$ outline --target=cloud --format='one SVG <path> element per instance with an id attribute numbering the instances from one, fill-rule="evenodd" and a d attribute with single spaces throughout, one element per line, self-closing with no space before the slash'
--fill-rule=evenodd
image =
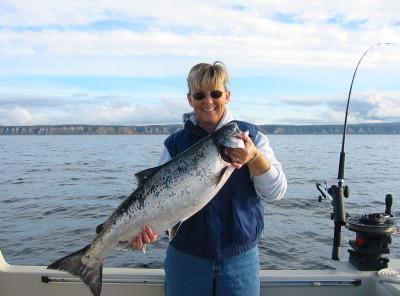
<path id="1" fill-rule="evenodd" d="M 353 96 L 351 114 L 353 120 L 395 120 L 398 104 L 394 96 L 389 95 L 389 91 L 398 92 L 398 71 L 400 63 L 400 27 L 397 22 L 400 9 L 397 0 L 313 1 L 227 1 L 147 1 L 139 5 L 135 2 L 74 0 L 61 2 L 46 0 L 14 0 L 0 2 L 0 103 L 2 123 L 30 122 L 47 124 L 61 121 L 74 123 L 125 124 L 143 123 L 180 122 L 180 114 L 188 109 L 186 102 L 178 99 L 186 91 L 174 81 L 169 89 L 162 80 L 172 77 L 184 79 L 190 66 L 198 62 L 220 60 L 227 64 L 233 77 L 243 78 L 252 85 L 251 96 L 246 97 L 246 90 L 232 106 L 241 116 L 261 123 L 270 122 L 310 121 L 341 121 L 343 110 L 343 85 L 348 82 L 342 73 L 351 73 L 363 52 L 373 44 L 380 42 L 395 42 L 399 47 L 377 47 L 370 51 L 363 61 L 361 74 L 375 72 L 391 81 L 381 86 L 385 92 L 368 93 L 363 90 L 359 97 Z M 120 77 L 153 78 L 153 83 L 140 81 L 133 87 L 112 84 Z M 103 77 L 105 84 L 87 87 L 83 81 Z M 269 110 L 274 114 L 259 114 L 255 106 Z M 377 81 L 370 75 L 365 81 Z M 59 77 L 56 83 L 48 77 Z M 155 86 L 164 83 L 161 88 Z"/>
<path id="2" fill-rule="evenodd" d="M 233 102 L 235 113 L 239 114 L 242 118 L 262 124 L 268 123 L 291 124 L 342 124 L 344 120 L 347 98 L 345 95 L 321 95 L 314 96 L 295 95 L 278 97 L 267 99 L 254 102 L 244 100 L 239 102 Z M 353 123 L 374 122 L 400 121 L 400 91 L 386 91 L 370 89 L 363 92 L 356 92 L 352 94 L 349 110 L 349 122 Z"/>
<path id="3" fill-rule="evenodd" d="M 169 98 L 146 100 L 147 104 L 141 104 L 139 100 L 118 95 L 111 95 L 102 97 L 95 94 L 85 93 L 68 96 L 69 95 L 47 97 L 23 95 L 11 95 L 0 94 L 0 125 L 27 125 L 50 124 L 99 124 L 122 125 L 152 124 L 171 123 L 181 123 L 181 114 L 191 110 L 185 100 Z"/>
<path id="4" fill-rule="evenodd" d="M 333 2 L 319 1 L 310 2 L 305 0 L 294 1 L 259 1 L 255 0 L 239 1 L 204 1 L 200 3 L 196 1 L 147 1 L 139 5 L 135 2 L 129 1 L 112 2 L 103 0 L 96 1 L 86 0 L 72 0 L 62 3 L 46 0 L 38 0 L 34 2 L 28 1 L 13 1 L 3 2 L 1 9 L 5 12 L 0 19 L 2 25 L 16 26 L 20 24 L 39 25 L 59 24 L 64 25 L 87 24 L 106 19 L 115 19 L 119 20 L 143 18 L 143 17 L 159 24 L 164 24 L 168 27 L 173 27 L 178 25 L 212 27 L 205 20 L 213 20 L 217 22 L 222 22 L 216 16 L 226 15 L 230 19 L 239 16 L 245 17 L 251 15 L 256 20 L 275 17 L 277 22 L 287 22 L 293 18 L 311 22 L 323 22 L 336 17 L 336 23 L 347 23 L 353 20 L 362 20 L 367 19 L 369 23 L 376 25 L 385 24 L 389 21 L 397 21 L 400 10 L 397 0 L 355 0 L 350 2 L 343 0 Z M 154 9 L 158 7 L 163 7 L 163 9 Z"/>
<path id="5" fill-rule="evenodd" d="M 99 105 L 88 107 L 90 106 L 83 106 L 76 111 L 78 115 L 71 116 L 71 122 L 76 122 L 90 124 L 106 124 L 125 125 L 156 124 L 177 123 L 181 123 L 181 114 L 188 111 L 189 108 L 185 102 L 178 102 L 175 100 L 160 100 L 160 103 L 145 106 L 141 105 L 119 106 L 109 106 Z"/>
<path id="6" fill-rule="evenodd" d="M 389 94 L 381 93 L 375 93 L 370 95 L 367 99 L 371 107 L 366 113 L 365 117 L 374 120 L 385 120 L 400 121 L 400 93 L 387 93 Z"/>
<path id="7" fill-rule="evenodd" d="M 336 104 L 342 107 L 345 103 L 342 97 L 326 96 L 323 97 L 319 96 L 308 96 L 300 95 L 298 96 L 287 96 L 279 97 L 277 100 L 282 103 L 285 104 L 293 106 L 304 107 L 311 107 L 324 105 L 328 104 L 332 104 L 336 105 Z"/>
<path id="8" fill-rule="evenodd" d="M 20 107 L 15 107 L 9 110 L 0 108 L 0 124 L 3 125 L 29 125 L 35 122 L 35 119 L 33 115 L 28 111 Z"/>
<path id="9" fill-rule="evenodd" d="M 366 122 L 395 121 L 400 121 L 400 92 L 388 92 L 382 91 L 370 90 L 364 93 L 357 93 L 352 96 L 349 108 L 349 112 L 357 122 Z M 330 111 L 336 112 L 345 111 L 345 107 L 346 102 L 341 102 L 338 100 L 328 102 L 327 105 Z"/>
<path id="10" fill-rule="evenodd" d="M 100 98 L 87 93 L 74 97 L 65 96 L 48 98 L 48 100 L 42 100 L 38 97 L 25 96 L 18 99 L 5 100 L 0 98 L 0 125 L 66 124 L 95 124 L 128 125 L 176 123 L 181 123 L 181 114 L 192 110 L 183 98 L 166 98 L 156 100 L 143 104 L 136 100 L 122 97 L 115 95 L 113 100 L 108 97 Z M 233 100 L 230 104 L 230 108 L 238 118 L 260 124 L 339 124 L 343 123 L 346 105 L 346 101 L 341 96 L 319 97 L 294 97 L 287 97 L 283 100 L 273 99 L 266 100 L 262 103 L 258 100 Z M 379 92 L 374 89 L 364 93 L 354 93 L 350 104 L 349 123 L 372 122 L 400 121 L 400 92 Z"/>
<path id="11" fill-rule="evenodd" d="M 395 25 L 400 8 L 392 0 L 378 5 L 376 1 L 346 3 L 341 1 L 334 4 L 318 2 L 310 7 L 309 2 L 301 1 L 295 3 L 286 1 L 260 4 L 258 1 L 237 3 L 233 6 L 227 2 L 208 2 L 201 10 L 197 2 L 187 3 L 174 2 L 167 5 L 162 9 L 154 9 L 155 5 L 160 5 L 161 1 L 151 1 L 139 6 L 131 2 L 111 4 L 107 1 L 98 1 L 95 5 L 90 1 L 72 1 L 62 5 L 47 1 L 35 1 L 35 5 L 23 1 L 12 3 L 0 22 L 6 29 L 0 31 L 0 53 L 4 56 L 66 56 L 82 62 L 85 68 L 91 68 L 93 74 L 98 71 L 96 56 L 111 59 L 121 57 L 141 57 L 150 61 L 154 56 L 201 58 L 210 58 L 222 57 L 231 64 L 252 66 L 265 65 L 351 66 L 359 49 L 366 49 L 376 41 L 388 41 L 400 43 L 400 26 Z M 349 23 L 356 23 L 360 30 L 348 29 Z M 399 61 L 399 54 L 392 57 Z"/>

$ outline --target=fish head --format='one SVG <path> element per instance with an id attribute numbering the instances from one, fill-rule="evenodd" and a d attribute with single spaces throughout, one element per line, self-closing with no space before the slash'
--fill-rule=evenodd
<path id="1" fill-rule="evenodd" d="M 225 147 L 234 148 L 244 148 L 245 146 L 243 140 L 237 137 L 241 132 L 236 121 L 232 121 L 230 122 L 219 129 L 212 135 L 216 143 Z"/>
<path id="2" fill-rule="evenodd" d="M 212 135 L 214 142 L 218 147 L 219 152 L 222 158 L 227 162 L 232 162 L 230 158 L 225 154 L 225 148 L 245 148 L 243 140 L 237 137 L 241 132 L 236 121 L 232 121 L 219 129 Z"/>

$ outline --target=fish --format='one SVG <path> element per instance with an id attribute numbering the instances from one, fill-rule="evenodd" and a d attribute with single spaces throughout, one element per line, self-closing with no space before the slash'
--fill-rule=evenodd
<path id="1" fill-rule="evenodd" d="M 91 243 L 78 251 L 59 259 L 49 265 L 48 269 L 65 271 L 79 277 L 89 288 L 94 296 L 100 296 L 102 285 L 103 262 L 109 252 L 118 246 L 119 242 L 129 241 L 141 232 L 144 226 L 150 225 L 157 234 L 173 228 L 179 232 L 179 225 L 203 208 L 218 192 L 228 179 L 235 169 L 232 165 L 232 161 L 226 152 L 226 148 L 244 148 L 244 141 L 236 136 L 241 132 L 236 122 L 232 121 L 199 141 L 186 150 L 162 165 L 144 170 L 135 174 L 138 182 L 136 190 L 128 196 L 97 230 L 97 235 Z"/>

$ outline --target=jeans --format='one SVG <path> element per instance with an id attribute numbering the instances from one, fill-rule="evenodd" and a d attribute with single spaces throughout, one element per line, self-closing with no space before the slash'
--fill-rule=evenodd
<path id="1" fill-rule="evenodd" d="M 221 261 L 215 261 L 189 255 L 178 250 L 169 245 L 164 263 L 165 275 L 165 294 L 168 296 L 249 296 L 259 296 L 260 291 L 259 268 L 260 270 L 258 246 L 244 253 L 234 256 Z"/>

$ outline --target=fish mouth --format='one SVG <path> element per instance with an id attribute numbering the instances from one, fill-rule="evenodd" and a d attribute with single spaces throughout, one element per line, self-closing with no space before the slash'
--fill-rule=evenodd
<path id="1" fill-rule="evenodd" d="M 219 146 L 218 144 L 218 150 L 221 157 L 224 161 L 228 163 L 232 163 L 233 161 L 230 156 L 226 153 L 227 149 L 227 147 L 220 144 Z"/>

